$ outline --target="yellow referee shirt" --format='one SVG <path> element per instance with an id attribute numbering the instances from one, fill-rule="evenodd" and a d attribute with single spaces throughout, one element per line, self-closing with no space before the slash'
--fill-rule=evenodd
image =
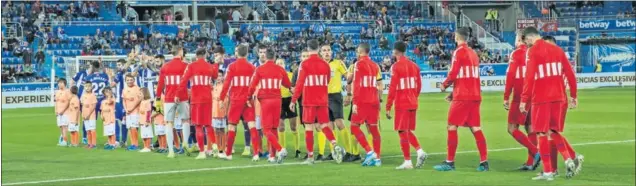
<path id="1" fill-rule="evenodd" d="M 281 97 L 284 98 L 288 98 L 292 96 L 292 95 L 289 89 L 284 87 L 281 87 Z M 293 78 L 293 73 L 289 72 L 287 72 L 287 75 L 291 82 L 292 76 Z"/>
<path id="2" fill-rule="evenodd" d="M 331 77 L 330 81 L 328 85 L 328 93 L 341 93 L 342 91 L 342 81 L 343 75 L 347 75 L 347 72 L 345 64 L 341 60 L 335 59 L 336 60 L 332 60 L 329 64 L 331 71 Z"/>

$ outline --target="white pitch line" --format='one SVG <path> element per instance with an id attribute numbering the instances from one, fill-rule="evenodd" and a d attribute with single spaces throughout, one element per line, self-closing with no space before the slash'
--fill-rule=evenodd
<path id="1" fill-rule="evenodd" d="M 170 171 L 148 172 L 143 173 L 121 174 L 113 175 L 95 176 L 79 178 L 74 178 L 56 179 L 50 180 L 32 181 L 22 182 L 4 183 L 1 185 L 15 185 L 36 184 L 74 181 L 91 180 L 97 179 L 116 178 L 136 176 L 161 175 L 159 174 L 173 174 L 193 172 L 226 170 L 254 168 L 267 167 L 282 166 L 301 165 L 301 162 L 297 162 L 293 163 L 273 164 L 252 165 L 223 167 L 207 168 L 191 169 Z M 636 140 L 632 139 L 633 140 L 610 141 L 590 142 L 584 143 L 570 144 L 573 146 L 600 145 L 601 144 L 616 144 L 623 143 L 636 142 Z M 516 147 L 514 148 L 490 149 L 489 148 L 488 152 L 497 152 L 506 151 L 519 150 L 526 149 L 523 147 Z M 479 151 L 473 150 L 469 151 L 460 151 L 456 154 L 474 153 Z M 444 152 L 437 152 L 433 153 L 429 153 L 429 155 L 440 155 L 447 154 Z M 402 157 L 402 155 L 396 155 L 392 156 L 384 156 L 384 158 L 393 158 Z"/>

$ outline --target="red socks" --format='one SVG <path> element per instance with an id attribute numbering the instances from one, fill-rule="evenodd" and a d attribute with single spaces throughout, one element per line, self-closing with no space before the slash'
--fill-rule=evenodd
<path id="1" fill-rule="evenodd" d="M 216 137 L 214 129 L 212 126 L 206 126 L 206 131 L 208 142 L 209 143 L 211 143 L 210 146 L 213 144 L 214 144 L 218 141 L 216 141 Z M 211 149 L 210 149 L 208 150 L 213 150 Z"/>
<path id="2" fill-rule="evenodd" d="M 538 137 L 539 147 L 539 152 L 541 156 L 541 159 L 543 163 L 543 172 L 547 173 L 553 171 L 552 167 L 552 163 L 550 159 L 551 158 L 550 149 L 551 149 L 550 145 L 550 141 L 549 141 L 547 136 L 540 136 Z"/>
<path id="3" fill-rule="evenodd" d="M 333 131 L 328 127 L 323 127 L 322 130 L 323 133 L 329 142 L 332 143 L 335 141 L 336 141 L 335 138 Z"/>
<path id="4" fill-rule="evenodd" d="M 538 152 L 538 147 L 537 147 L 538 143 L 537 141 L 537 137 L 536 133 L 532 132 L 534 133 L 529 133 L 527 136 L 529 141 L 531 142 L 533 146 L 537 148 L 537 152 Z M 528 158 L 526 164 L 527 165 L 532 165 L 534 162 L 534 157 L 536 153 L 532 154 L 531 155 L 529 150 Z"/>
<path id="5" fill-rule="evenodd" d="M 351 125 L 351 132 L 359 143 L 365 150 L 367 153 L 371 151 L 371 149 L 365 136 L 362 132 L 360 128 L 360 126 L 355 125 Z M 375 148 L 375 144 L 374 142 L 374 146 Z"/>
<path id="6" fill-rule="evenodd" d="M 557 132 L 553 132 L 550 137 L 552 138 L 554 145 L 555 143 L 556 148 L 565 160 L 570 159 L 572 158 L 565 145 L 565 141 L 564 140 L 565 138 L 558 133 Z"/>
<path id="7" fill-rule="evenodd" d="M 236 131 L 234 130 L 229 130 L 228 132 L 227 139 L 227 143 L 226 152 L 225 152 L 227 156 L 231 156 L 234 142 L 235 141 Z"/>
<path id="8" fill-rule="evenodd" d="M 551 158 L 550 158 L 552 165 L 552 171 L 550 172 L 555 172 L 558 168 L 558 151 L 556 147 L 555 141 L 553 140 L 549 140 L 550 142 Z"/>
<path id="9" fill-rule="evenodd" d="M 253 128 L 249 129 L 251 137 L 251 147 L 252 145 L 254 155 L 258 155 L 259 154 L 261 145 L 260 146 L 261 139 L 259 135 L 258 131 L 256 128 Z"/>
<path id="10" fill-rule="evenodd" d="M 204 152 L 204 136 L 205 134 L 203 130 L 203 126 L 201 125 L 196 125 L 196 136 L 197 144 L 201 152 Z"/>
<path id="11" fill-rule="evenodd" d="M 564 139 L 563 137 L 563 141 L 569 153 L 571 158 L 573 159 L 576 158 L 576 153 L 570 144 L 565 137 Z"/>
<path id="12" fill-rule="evenodd" d="M 404 132 L 408 133 L 408 141 L 411 145 L 411 146 L 417 150 L 421 149 L 421 147 L 416 136 L 411 132 L 413 131 L 406 131 Z"/>
<path id="13" fill-rule="evenodd" d="M 370 132 L 372 136 L 373 150 L 376 154 L 378 159 L 380 159 L 381 149 L 381 138 L 378 127 L 377 125 L 368 125 L 369 129 Z"/>
<path id="14" fill-rule="evenodd" d="M 403 153 L 404 159 L 405 160 L 411 160 L 410 154 L 410 150 L 409 145 L 410 139 L 409 139 L 411 135 L 409 135 L 410 132 L 403 131 L 399 131 L 398 134 L 399 134 L 400 142 L 400 146 Z"/>
<path id="15" fill-rule="evenodd" d="M 446 132 L 448 132 L 447 141 L 447 161 L 450 162 L 454 162 L 455 157 L 457 148 L 458 142 L 457 130 L 450 130 Z"/>
<path id="16" fill-rule="evenodd" d="M 275 152 L 277 152 L 281 150 L 282 148 L 278 141 L 277 134 L 277 130 L 275 129 L 262 129 L 265 130 L 265 134 L 268 141 L 268 144 L 275 149 Z"/>
<path id="17" fill-rule="evenodd" d="M 538 150 L 536 146 L 532 144 L 528 137 L 525 136 L 522 132 L 518 130 L 514 130 L 512 133 L 512 135 L 516 141 L 527 148 L 528 148 L 529 153 L 533 155 L 534 154 L 536 154 Z"/>
<path id="18" fill-rule="evenodd" d="M 480 156 L 480 162 L 488 161 L 487 160 L 487 156 L 488 154 L 486 140 L 481 130 L 478 131 L 474 132 L 473 132 L 476 142 Z"/>
<path id="19" fill-rule="evenodd" d="M 305 138 L 306 146 L 308 154 L 308 158 L 312 158 L 313 157 L 314 147 L 314 135 L 313 131 L 305 131 Z"/>

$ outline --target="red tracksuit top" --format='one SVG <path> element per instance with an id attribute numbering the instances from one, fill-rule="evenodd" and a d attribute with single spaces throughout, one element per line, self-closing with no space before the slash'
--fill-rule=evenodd
<path id="1" fill-rule="evenodd" d="M 523 90 L 523 83 L 525 76 L 525 72 L 527 71 L 526 66 L 526 55 L 527 49 L 526 45 L 521 45 L 510 54 L 510 60 L 508 70 L 506 76 L 504 95 L 504 100 L 509 100 L 511 92 L 513 96 L 512 102 L 521 102 L 521 94 Z"/>
<path id="2" fill-rule="evenodd" d="M 353 82 L 353 104 L 360 106 L 363 105 L 378 105 L 380 104 L 379 100 L 377 79 L 377 75 L 379 71 L 379 67 L 376 63 L 371 60 L 369 56 L 360 57 L 357 63 L 355 63 Z"/>
<path id="3" fill-rule="evenodd" d="M 452 95 L 454 101 L 477 101 L 481 100 L 480 77 L 479 58 L 473 49 L 469 48 L 466 43 L 457 46 L 459 47 L 454 52 L 451 67 L 447 77 L 443 83 L 442 86 L 448 87 L 454 84 Z"/>
<path id="4" fill-rule="evenodd" d="M 198 104 L 211 103 L 212 99 L 212 92 L 214 81 L 218 76 L 218 64 L 211 64 L 205 61 L 205 59 L 199 58 L 194 62 L 188 65 L 182 78 L 178 88 L 180 89 L 186 87 L 189 80 L 190 84 L 192 93 L 190 101 L 193 104 Z"/>
<path id="5" fill-rule="evenodd" d="M 243 101 L 249 99 L 253 94 L 249 94 L 249 88 L 252 76 L 254 75 L 255 67 L 244 58 L 238 58 L 235 62 L 229 65 L 227 69 L 226 76 L 220 96 L 220 100 L 225 100 L 229 90 L 230 92 L 230 100 L 235 101 Z"/>
<path id="6" fill-rule="evenodd" d="M 297 81 L 292 98 L 292 103 L 296 102 L 301 95 L 303 96 L 302 103 L 303 106 L 328 106 L 328 83 L 330 80 L 330 74 L 331 72 L 330 67 L 327 62 L 326 62 L 317 55 L 319 54 L 311 54 L 308 59 L 302 62 L 299 68 L 299 73 Z"/>
<path id="7" fill-rule="evenodd" d="M 253 95 L 256 90 L 256 87 L 259 86 L 257 98 L 274 98 L 281 99 L 281 87 L 290 88 L 291 84 L 286 72 L 282 67 L 276 65 L 274 61 L 268 61 L 256 69 L 249 88 L 249 95 Z"/>
<path id="8" fill-rule="evenodd" d="M 165 98 L 164 102 L 169 103 L 174 103 L 175 96 L 184 101 L 188 99 L 188 95 L 187 88 L 185 87 L 178 89 L 182 77 L 188 65 L 179 58 L 174 58 L 169 62 L 162 66 L 160 70 L 158 83 L 156 91 L 155 97 L 160 98 L 164 92 L 165 87 Z"/>
<path id="9" fill-rule="evenodd" d="M 386 111 L 391 110 L 392 105 L 395 104 L 395 110 L 414 110 L 418 109 L 418 99 L 422 87 L 420 71 L 419 67 L 405 56 L 400 56 L 395 64 L 392 65 L 391 70 L 391 81 L 389 85 L 389 88 L 386 106 Z"/>
<path id="10" fill-rule="evenodd" d="M 550 44 L 542 40 L 537 40 L 533 46 L 528 49 L 527 54 L 527 67 L 526 76 L 524 80 L 523 92 L 521 96 L 521 102 L 526 104 L 530 100 L 532 100 L 532 104 L 537 104 L 561 101 L 565 101 L 565 84 L 563 78 L 564 75 L 568 82 L 571 97 L 576 98 L 577 94 L 577 86 L 574 71 L 565 54 L 561 48 L 555 45 Z"/>

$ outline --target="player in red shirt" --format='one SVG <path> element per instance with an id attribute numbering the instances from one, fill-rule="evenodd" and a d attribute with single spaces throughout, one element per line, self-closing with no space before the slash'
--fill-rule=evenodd
<path id="1" fill-rule="evenodd" d="M 381 166 L 380 154 L 381 148 L 380 149 L 381 141 L 378 125 L 380 106 L 378 91 L 379 89 L 377 75 L 380 70 L 378 65 L 369 57 L 370 45 L 366 43 L 362 43 L 357 47 L 358 60 L 355 64 L 353 78 L 353 88 L 352 92 L 353 96 L 352 102 L 353 102 L 352 108 L 351 131 L 360 144 L 365 150 L 367 154 L 362 164 L 364 166 Z M 366 123 L 367 127 L 373 138 L 373 150 L 369 145 L 363 132 L 361 131 L 360 126 Z"/>
<path id="2" fill-rule="evenodd" d="M 175 117 L 175 113 L 180 113 L 178 118 L 182 119 L 184 141 L 188 140 L 190 132 L 190 116 L 188 108 L 188 94 L 186 86 L 178 90 L 178 87 L 182 76 L 187 67 L 186 63 L 182 61 L 184 53 L 182 47 L 179 46 L 175 47 L 173 52 L 174 58 L 169 62 L 163 65 L 160 70 L 158 83 L 156 91 L 156 101 L 157 107 L 163 107 L 163 111 L 165 111 L 164 119 L 166 123 L 166 131 L 171 131 L 166 133 L 166 137 L 168 146 L 168 158 L 175 158 L 173 139 L 174 141 L 173 129 L 173 125 Z M 165 99 L 163 105 L 161 105 L 161 96 L 165 93 Z M 182 102 L 175 102 L 175 98 L 179 98 Z"/>
<path id="3" fill-rule="evenodd" d="M 516 39 L 516 44 L 517 48 L 510 55 L 510 60 L 508 70 L 506 76 L 506 81 L 504 95 L 504 107 L 508 112 L 508 132 L 512 135 L 515 140 L 528 149 L 528 157 L 526 163 L 521 166 L 518 170 L 525 171 L 535 170 L 540 161 L 540 157 L 538 154 L 536 133 L 533 133 L 530 129 L 530 122 L 528 116 L 524 114 L 518 109 L 520 102 L 521 93 L 523 88 L 523 78 L 525 77 L 526 65 L 526 52 L 527 48 L 521 38 L 521 33 L 518 33 Z M 520 124 L 524 126 L 528 135 L 524 135 L 519 129 Z M 510 97 L 512 92 L 513 95 L 511 104 Z"/>
<path id="4" fill-rule="evenodd" d="M 566 139 L 564 137 L 564 141 L 567 149 L 570 155 L 573 159 L 575 163 L 576 167 L 575 174 L 578 174 L 581 169 L 581 168 L 583 161 L 584 156 L 580 154 L 577 154 Z M 568 107 L 569 107 L 567 99 L 563 102 L 562 107 L 562 111 L 561 116 L 562 114 L 562 119 L 560 123 L 559 131 L 557 132 L 563 132 L 565 125 L 565 120 Z M 556 176 L 558 174 L 557 169 L 558 160 L 558 156 L 552 156 L 551 160 L 553 169 Z M 556 40 L 554 37 L 550 36 L 543 36 L 542 39 L 549 43 L 554 45 L 557 46 L 556 44 Z M 558 151 L 555 144 L 552 139 L 549 139 L 551 146 L 551 154 L 556 154 L 559 152 Z M 568 87 L 564 87 L 565 90 Z M 564 81 L 566 80 L 564 76 Z M 566 96 L 567 97 L 568 96 L 564 94 L 564 96 Z"/>
<path id="5" fill-rule="evenodd" d="M 576 105 L 576 93 L 577 87 L 574 72 L 563 51 L 557 46 L 548 43 L 541 38 L 537 29 L 533 27 L 529 27 L 523 30 L 523 35 L 525 43 L 530 46 L 527 53 L 527 68 L 521 100 L 520 107 L 521 112 L 528 112 L 526 105 L 531 101 L 531 110 L 532 130 L 538 134 L 539 150 L 543 164 L 543 174 L 533 178 L 533 180 L 553 180 L 554 176 L 552 167 L 549 138 L 552 138 L 553 142 L 565 160 L 566 170 L 566 177 L 573 177 L 576 165 L 566 148 L 564 138 L 559 132 L 562 118 L 562 105 L 565 100 L 565 87 L 563 79 L 564 74 L 570 84 L 570 95 L 572 98 L 571 104 Z"/>
<path id="6" fill-rule="evenodd" d="M 276 151 L 276 162 L 280 164 L 287 155 L 286 149 L 282 147 L 278 141 L 278 129 L 282 106 L 281 87 L 289 88 L 291 84 L 286 72 L 282 67 L 275 64 L 275 54 L 273 49 L 267 49 L 266 56 L 267 61 L 262 65 L 257 68 L 250 84 L 249 95 L 253 95 L 256 91 L 257 86 L 259 87 L 257 96 L 258 100 L 261 105 L 261 124 L 269 145 L 271 145 Z"/>
<path id="7" fill-rule="evenodd" d="M 454 52 L 451 67 L 447 77 L 440 87 L 442 93 L 453 84 L 453 89 L 448 117 L 447 159 L 439 165 L 433 167 L 439 171 L 450 171 L 455 169 L 454 162 L 458 142 L 457 127 L 469 127 L 475 138 L 480 156 L 480 163 L 477 169 L 479 171 L 489 171 L 489 165 L 487 159 L 487 149 L 486 140 L 480 125 L 480 113 L 481 95 L 479 71 L 479 58 L 475 52 L 467 44 L 469 33 L 468 28 L 459 28 L 455 33 L 455 40 L 459 46 Z"/>
<path id="8" fill-rule="evenodd" d="M 416 136 L 413 133 L 416 127 L 417 117 L 416 117 L 418 106 L 418 99 L 421 89 L 421 79 L 420 70 L 417 64 L 408 59 L 405 55 L 407 44 L 403 42 L 396 42 L 393 51 L 393 56 L 398 60 L 391 68 L 391 80 L 388 93 L 386 107 L 386 117 L 391 120 L 391 107 L 395 104 L 395 112 L 394 129 L 398 132 L 400 140 L 400 145 L 404 158 L 404 162 L 395 169 L 412 169 L 413 165 L 411 161 L 410 150 L 409 144 L 417 150 L 417 160 L 416 167 L 421 168 L 427 157 L 427 155 L 420 146 Z"/>
<path id="9" fill-rule="evenodd" d="M 293 92 L 292 101 L 290 105 L 290 109 L 295 108 L 295 103 L 302 94 L 303 98 L 302 100 L 303 110 L 303 120 L 306 124 L 305 128 L 306 148 L 307 146 L 308 157 L 305 164 L 313 164 L 313 148 L 314 144 L 313 129 L 319 124 L 320 128 L 327 138 L 334 146 L 334 158 L 337 163 L 341 163 L 345 153 L 343 148 L 337 145 L 333 132 L 328 126 L 329 122 L 328 99 L 328 83 L 330 79 L 330 68 L 327 62 L 321 59 L 318 54 L 319 46 L 318 41 L 312 39 L 307 42 L 307 47 L 310 55 L 308 59 L 302 62 L 299 68 L 299 73 L 297 82 Z"/>
<path id="10" fill-rule="evenodd" d="M 206 155 L 204 150 L 204 126 L 206 129 L 208 139 L 216 139 L 213 128 L 211 124 L 212 118 L 210 113 L 212 113 L 212 92 L 214 81 L 218 76 L 218 66 L 215 64 L 210 64 L 205 60 L 207 55 L 206 51 L 203 49 L 196 50 L 196 61 L 188 65 L 177 89 L 178 90 L 185 88 L 190 81 L 192 95 L 190 99 L 191 101 L 191 118 L 192 122 L 196 127 L 196 138 L 200 152 L 196 159 L 205 159 Z M 175 102 L 179 102 L 181 97 L 175 97 Z M 190 134 L 184 134 L 185 136 Z M 185 140 L 184 143 L 188 143 Z"/>
<path id="11" fill-rule="evenodd" d="M 227 155 L 226 159 L 231 160 L 232 158 L 232 150 L 236 134 L 236 126 L 241 118 L 242 117 L 243 121 L 248 123 L 253 149 L 253 161 L 259 161 L 260 145 L 260 139 L 259 134 L 255 126 L 255 110 L 253 106 L 253 101 L 250 99 L 252 94 L 249 94 L 249 88 L 250 82 L 255 70 L 255 66 L 248 62 L 246 58 L 249 50 L 248 46 L 242 45 L 236 46 L 236 54 L 237 58 L 235 62 L 229 65 L 226 74 L 226 76 L 220 96 L 220 100 L 225 100 L 229 90 L 230 92 L 230 104 L 228 112 L 228 130 L 226 155 Z"/>

